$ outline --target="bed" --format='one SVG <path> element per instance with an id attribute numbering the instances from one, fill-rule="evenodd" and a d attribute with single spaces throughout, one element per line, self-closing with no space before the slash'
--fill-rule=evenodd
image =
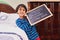
<path id="1" fill-rule="evenodd" d="M 16 13 L 14 8 L 14 9 L 9 5 L 7 4 L 0 3 L 0 40 L 28 40 L 28 38 L 26 34 L 24 31 L 16 26 L 16 24 L 14 23 L 15 21 L 14 22 L 11 22 L 13 19 L 16 19 L 15 16 L 18 18 L 19 18 L 16 16 L 17 14 L 16 15 L 14 13 Z M 13 15 L 15 15 L 14 18 L 13 18 Z M 6 18 L 9 20 L 6 20 Z M 9 17 L 9 19 L 7 17 Z M 4 15 L 2 16 L 2 15 Z M 11 19 L 12 19 L 12 20 Z"/>

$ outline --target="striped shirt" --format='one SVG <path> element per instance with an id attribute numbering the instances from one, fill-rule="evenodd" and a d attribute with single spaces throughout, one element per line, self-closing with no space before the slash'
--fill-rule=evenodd
<path id="1" fill-rule="evenodd" d="M 37 32 L 35 26 L 31 26 L 27 20 L 26 19 L 22 19 L 18 18 L 16 21 L 16 25 L 20 28 L 25 31 L 29 39 L 30 40 L 36 40 L 37 37 L 39 37 Z"/>

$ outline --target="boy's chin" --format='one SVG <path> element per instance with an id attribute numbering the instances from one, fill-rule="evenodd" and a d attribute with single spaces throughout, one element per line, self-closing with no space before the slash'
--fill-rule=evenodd
<path id="1" fill-rule="evenodd" d="M 19 16 L 22 17 L 26 17 L 23 15 Z"/>

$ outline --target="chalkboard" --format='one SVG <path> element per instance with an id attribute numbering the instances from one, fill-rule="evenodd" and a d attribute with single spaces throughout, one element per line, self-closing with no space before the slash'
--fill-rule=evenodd
<path id="1" fill-rule="evenodd" d="M 53 16 L 53 15 L 46 5 L 44 4 L 42 5 L 41 5 L 27 12 L 26 16 L 28 20 L 31 25 L 34 25 L 50 17 Z"/>

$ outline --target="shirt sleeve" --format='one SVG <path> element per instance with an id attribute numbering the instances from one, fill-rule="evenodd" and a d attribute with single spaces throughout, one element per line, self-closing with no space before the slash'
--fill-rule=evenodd
<path id="1" fill-rule="evenodd" d="M 26 23 L 21 23 L 21 21 L 17 19 L 16 22 L 17 26 L 23 30 L 25 30 L 23 31 L 27 30 L 28 24 Z"/>

